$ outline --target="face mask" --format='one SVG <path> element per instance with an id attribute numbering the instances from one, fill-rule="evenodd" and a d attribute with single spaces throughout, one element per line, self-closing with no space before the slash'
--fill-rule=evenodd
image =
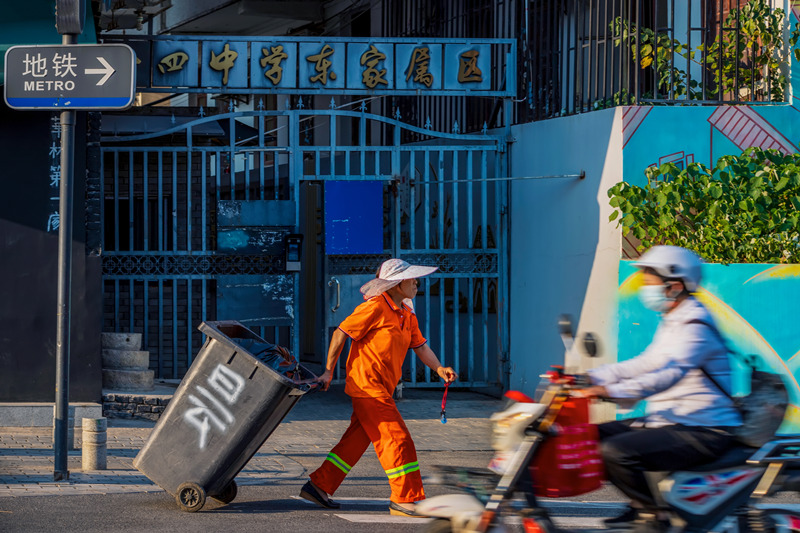
<path id="1" fill-rule="evenodd" d="M 662 313 L 667 310 L 667 306 L 672 299 L 668 298 L 665 293 L 666 287 L 665 285 L 643 285 L 638 292 L 638 297 L 645 307 L 655 312 Z"/>

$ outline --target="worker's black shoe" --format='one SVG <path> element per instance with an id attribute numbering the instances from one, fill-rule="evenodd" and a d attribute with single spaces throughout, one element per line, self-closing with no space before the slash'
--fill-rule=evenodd
<path id="1" fill-rule="evenodd" d="M 326 508 L 333 509 L 339 509 L 341 505 L 327 497 L 327 494 L 319 492 L 309 481 L 301 488 L 300 496 L 305 499 Z"/>

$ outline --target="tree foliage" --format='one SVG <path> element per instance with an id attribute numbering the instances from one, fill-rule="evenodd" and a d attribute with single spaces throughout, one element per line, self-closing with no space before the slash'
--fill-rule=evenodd
<path id="1" fill-rule="evenodd" d="M 788 50 L 784 43 L 785 12 L 781 8 L 773 9 L 768 0 L 749 0 L 743 7 L 730 9 L 718 37 L 708 42 L 691 47 L 673 38 L 673 33 L 667 29 L 654 30 L 617 17 L 608 25 L 616 47 L 624 44 L 631 47 L 632 59 L 639 64 L 641 69 L 654 69 L 656 73 L 656 94 L 643 94 L 645 98 L 742 100 L 740 99 L 783 101 L 789 81 L 783 67 L 789 63 L 789 51 L 800 62 L 800 50 L 796 46 L 800 37 L 800 23 L 790 27 L 788 35 Z M 701 68 L 705 74 L 698 79 L 692 79 L 686 74 L 691 64 Z M 677 67 L 679 61 L 685 68 Z"/>
<path id="2" fill-rule="evenodd" d="M 738 156 L 722 156 L 712 169 L 695 162 L 682 169 L 671 163 L 646 169 L 648 184 L 643 188 L 621 181 L 608 191 L 611 206 L 615 208 L 609 219 L 622 227 L 623 235 L 632 235 L 642 243 L 636 248 L 641 251 L 654 245 L 667 244 L 682 246 L 697 251 L 706 261 L 722 263 L 800 263 L 800 154 L 785 155 L 778 151 L 750 148 Z"/>

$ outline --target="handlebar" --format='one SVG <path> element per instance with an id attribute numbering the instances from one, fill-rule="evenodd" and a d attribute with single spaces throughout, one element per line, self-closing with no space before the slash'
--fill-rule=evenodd
<path id="1" fill-rule="evenodd" d="M 587 374 L 566 374 L 560 365 L 552 365 L 551 370 L 540 376 L 544 383 L 549 382 L 548 388 L 553 393 L 559 395 L 570 396 L 578 398 L 590 398 L 596 400 L 617 403 L 614 399 L 608 398 L 603 394 L 597 394 L 597 389 L 603 389 L 593 383 Z"/>
<path id="2" fill-rule="evenodd" d="M 550 370 L 540 377 L 549 380 L 551 383 L 563 385 L 568 388 L 582 388 L 590 386 L 592 384 L 590 378 L 585 374 L 566 374 L 563 367 L 559 365 L 552 365 Z"/>

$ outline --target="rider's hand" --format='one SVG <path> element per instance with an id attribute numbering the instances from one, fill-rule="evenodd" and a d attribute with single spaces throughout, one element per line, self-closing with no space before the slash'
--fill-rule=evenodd
<path id="1" fill-rule="evenodd" d="M 595 386 L 591 386 L 581 389 L 575 390 L 572 394 L 578 397 L 595 398 L 608 398 L 608 393 L 605 387 L 596 385 Z"/>
<path id="2" fill-rule="evenodd" d="M 586 374 L 576 374 L 572 376 L 573 382 L 572 380 L 572 385 L 577 388 L 586 388 L 592 385 L 592 381 L 590 377 Z"/>

